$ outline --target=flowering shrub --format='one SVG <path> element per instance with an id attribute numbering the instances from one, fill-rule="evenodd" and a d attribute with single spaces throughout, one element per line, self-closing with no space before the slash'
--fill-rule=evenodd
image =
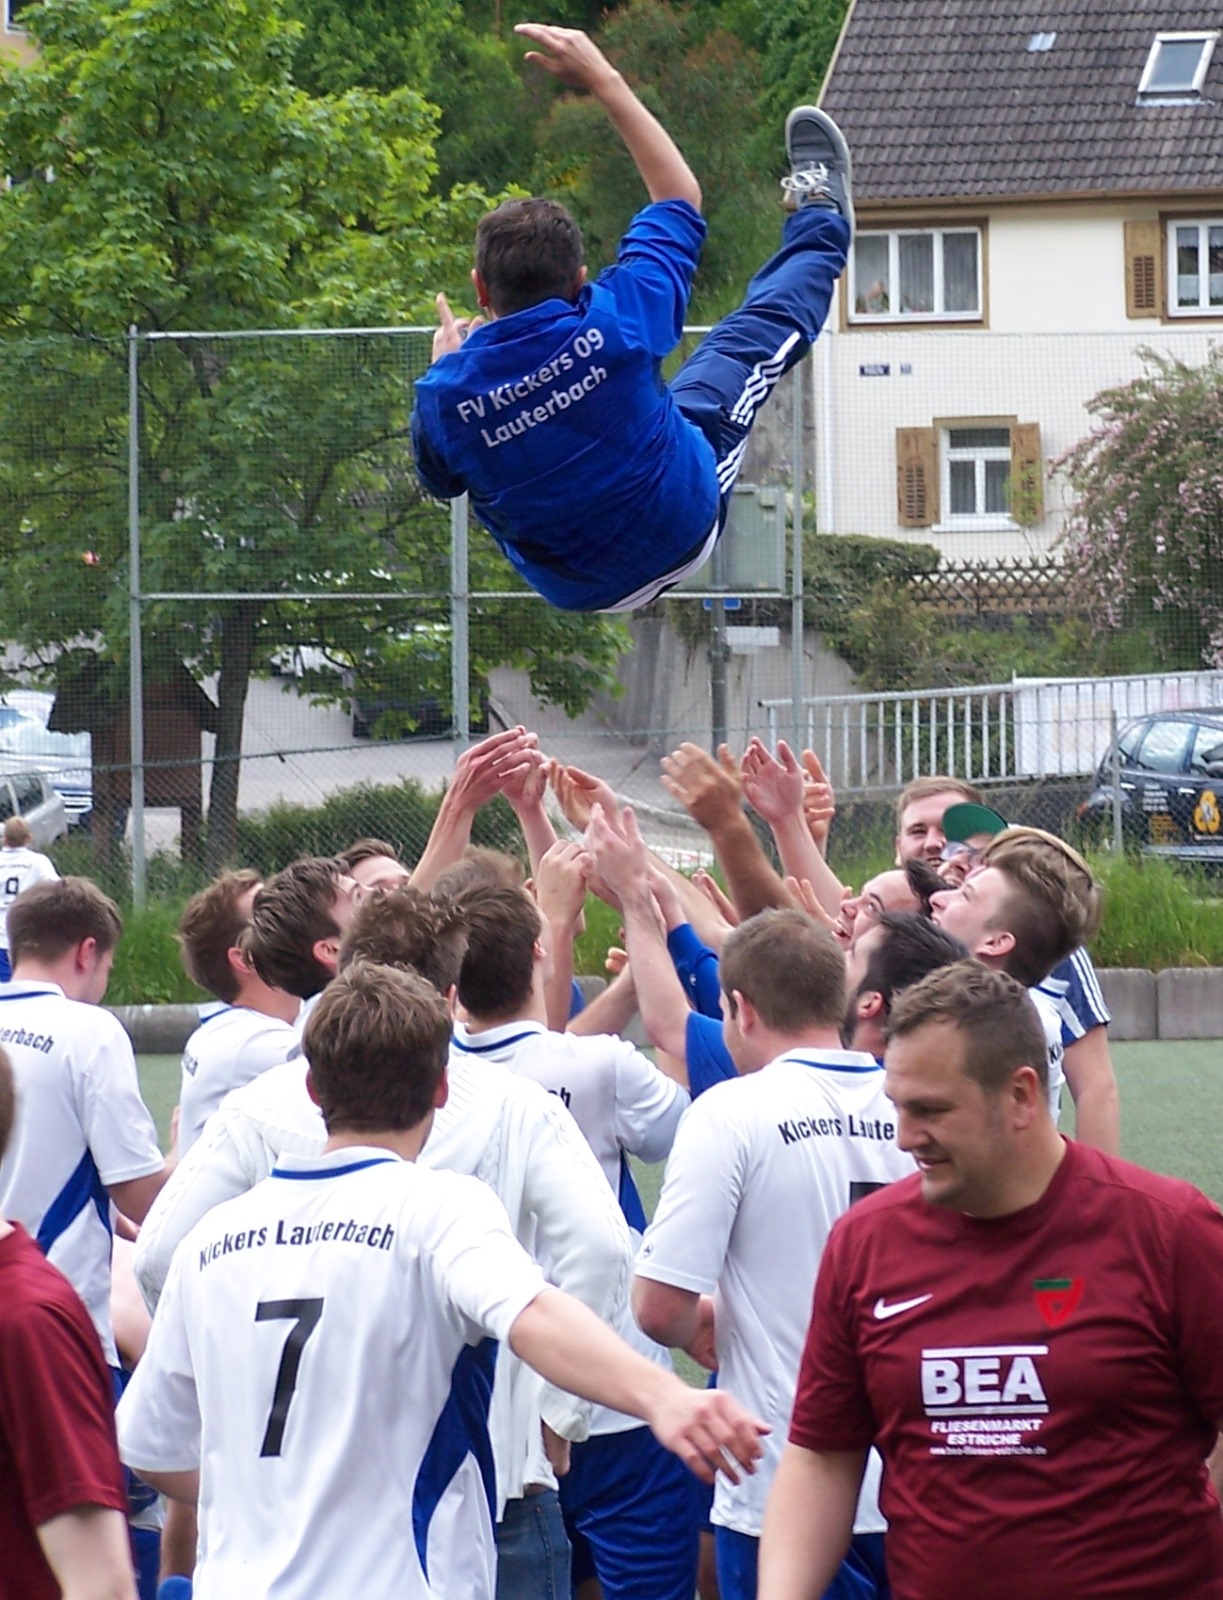
<path id="1" fill-rule="evenodd" d="M 1167 665 L 1223 667 L 1223 350 L 1214 349 L 1205 363 L 1196 368 L 1149 350 L 1142 351 L 1145 373 L 1128 384 L 1099 393 L 1087 407 L 1098 420 L 1091 432 L 1052 464 L 1065 473 L 1076 498 L 1060 544 L 1068 579 L 1099 624 L 1110 630 L 1139 626 L 1150 633 Z"/>

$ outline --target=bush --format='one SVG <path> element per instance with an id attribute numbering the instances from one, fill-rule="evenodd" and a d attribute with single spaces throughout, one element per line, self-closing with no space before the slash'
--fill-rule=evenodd
<path id="1" fill-rule="evenodd" d="M 408 779 L 394 785 L 363 784 L 333 793 L 317 807 L 279 802 L 263 812 L 238 818 L 238 853 L 242 864 L 267 874 L 278 871 L 302 855 L 332 855 L 358 838 L 372 836 L 391 842 L 410 863 L 420 857 L 437 814 L 441 796 Z M 472 842 L 526 857 L 524 842 L 512 809 L 501 796 L 475 814 Z"/>
<path id="2" fill-rule="evenodd" d="M 124 908 L 124 933 L 118 947 L 105 1001 L 111 1005 L 194 1003 L 211 998 L 189 981 L 183 969 L 175 933 L 185 900 L 151 902 L 142 910 Z"/>
<path id="3" fill-rule="evenodd" d="M 1198 872 L 1187 870 L 1161 858 L 1113 856 L 1093 857 L 1093 868 L 1105 888 L 1103 926 L 1091 949 L 1096 966 L 1146 967 L 1156 971 L 1173 966 L 1223 966 L 1223 905 L 1216 897 L 1219 885 Z"/>

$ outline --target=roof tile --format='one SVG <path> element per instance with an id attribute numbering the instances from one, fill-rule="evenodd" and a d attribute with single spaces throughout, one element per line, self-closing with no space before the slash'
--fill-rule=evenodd
<path id="1" fill-rule="evenodd" d="M 1223 39 L 1215 50 L 1200 101 L 1190 105 L 1137 103 L 1137 89 L 1153 38 L 1160 32 L 1212 30 L 1223 26 L 1222 8 L 1183 0 L 1013 0 L 1003 9 L 996 0 L 856 0 L 821 104 L 839 121 L 854 152 L 855 197 L 861 203 L 961 197 L 1214 191 L 1223 190 Z M 1052 49 L 1030 53 L 1027 41 L 1037 32 L 1057 32 Z"/>

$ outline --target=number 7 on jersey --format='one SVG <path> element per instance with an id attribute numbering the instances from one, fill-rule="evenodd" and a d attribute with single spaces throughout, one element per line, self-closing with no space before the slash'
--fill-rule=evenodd
<path id="1" fill-rule="evenodd" d="M 278 1367 L 273 1398 L 260 1453 L 261 1457 L 279 1457 L 289 1409 L 296 1386 L 302 1353 L 305 1345 L 317 1326 L 323 1312 L 324 1300 L 320 1297 L 264 1302 L 257 1303 L 255 1322 L 288 1320 L 294 1323 L 286 1338 Z"/>

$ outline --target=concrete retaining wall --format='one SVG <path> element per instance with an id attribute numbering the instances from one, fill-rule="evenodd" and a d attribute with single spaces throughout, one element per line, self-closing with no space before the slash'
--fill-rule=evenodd
<path id="1" fill-rule="evenodd" d="M 1116 1040 L 1223 1040 L 1223 968 L 1175 968 L 1155 974 L 1145 969 L 1103 969 L 1098 972 L 1101 988 L 1113 1018 L 1109 1036 Z M 194 1005 L 147 1005 L 110 1008 L 124 1025 L 138 1054 L 178 1054 L 200 1019 Z M 637 1016 L 625 1034 L 640 1046 L 648 1042 Z M 589 997 L 604 987 L 604 979 L 594 976 L 579 980 Z"/>

